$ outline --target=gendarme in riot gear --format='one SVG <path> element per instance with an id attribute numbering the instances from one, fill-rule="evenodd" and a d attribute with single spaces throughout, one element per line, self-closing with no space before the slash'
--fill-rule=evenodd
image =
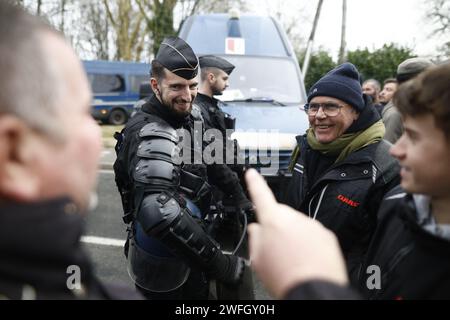
<path id="1" fill-rule="evenodd" d="M 147 297 L 155 299 L 208 299 L 208 285 L 211 278 L 229 285 L 239 284 L 245 267 L 244 260 L 234 255 L 224 255 L 216 243 L 207 232 L 209 213 L 212 202 L 211 183 L 217 186 L 237 203 L 248 202 L 235 174 L 224 164 L 207 165 L 201 160 L 203 143 L 193 137 L 202 134 L 195 121 L 202 121 L 192 111 L 192 103 L 197 93 L 198 60 L 191 48 L 181 38 L 172 37 L 164 39 L 156 57 L 152 63 L 151 87 L 154 93 L 130 121 L 121 133 L 116 135 L 118 142 L 116 146 L 117 159 L 114 165 L 117 185 L 122 198 L 125 222 L 130 223 L 129 236 L 125 251 L 128 257 L 129 272 L 138 287 Z"/>
<path id="2" fill-rule="evenodd" d="M 201 75 L 201 82 L 198 94 L 195 101 L 195 105 L 200 109 L 203 117 L 206 129 L 217 129 L 222 133 L 223 139 L 224 153 L 233 155 L 233 161 L 227 161 L 227 163 L 233 171 L 235 171 L 241 179 L 243 178 L 244 162 L 236 139 L 232 142 L 231 135 L 235 128 L 235 123 L 236 119 L 221 109 L 223 102 L 214 97 L 218 95 L 222 95 L 228 86 L 230 73 L 234 70 L 235 66 L 226 60 L 220 57 L 212 55 L 199 56 L 200 71 Z M 233 150 L 227 150 L 227 146 L 232 146 Z"/>
<path id="3" fill-rule="evenodd" d="M 222 111 L 218 105 L 222 102 L 214 98 L 214 95 L 221 95 L 228 86 L 228 79 L 235 67 L 235 66 L 226 60 L 217 56 L 211 55 L 199 56 L 199 62 L 201 70 L 201 87 L 194 103 L 200 107 L 205 124 L 207 128 L 214 128 L 219 129 L 226 137 L 226 129 L 235 130 L 235 119 L 230 115 Z"/>

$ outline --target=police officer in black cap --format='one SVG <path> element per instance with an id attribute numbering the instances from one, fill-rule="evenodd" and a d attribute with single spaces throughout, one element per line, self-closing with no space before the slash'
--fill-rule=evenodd
<path id="1" fill-rule="evenodd" d="M 218 138 L 222 139 L 222 144 L 224 148 L 223 153 L 224 157 L 228 157 L 232 154 L 232 159 L 225 158 L 227 164 L 238 176 L 241 181 L 244 181 L 243 176 L 244 170 L 243 159 L 238 158 L 241 154 L 237 140 L 231 140 L 231 134 L 235 128 L 235 118 L 223 111 L 220 107 L 225 104 L 214 97 L 223 93 L 229 85 L 229 76 L 236 67 L 226 60 L 220 57 L 212 55 L 204 55 L 199 57 L 200 69 L 200 76 L 201 80 L 198 93 L 194 103 L 194 107 L 198 107 L 201 112 L 206 130 L 213 129 L 219 130 L 220 134 Z M 223 248 L 233 250 L 240 239 L 245 228 L 240 215 L 229 215 L 224 215 L 223 220 L 218 225 L 215 232 L 215 239 L 221 244 Z M 244 277 L 243 285 L 234 291 L 228 290 L 218 286 L 219 294 L 227 299 L 234 299 L 238 298 L 253 299 L 253 288 L 251 275 L 247 274 Z M 223 193 L 216 189 L 214 190 L 216 199 L 220 199 L 225 206 L 225 211 L 241 210 L 245 211 L 247 216 L 252 220 L 254 219 L 253 212 L 253 207 L 252 203 L 242 204 L 236 209 Z M 240 255 L 248 257 L 247 245 L 247 241 L 243 241 L 238 251 Z"/>
<path id="2" fill-rule="evenodd" d="M 224 155 L 231 154 L 226 149 L 227 146 L 233 146 L 233 161 L 226 159 L 228 164 L 230 164 L 230 168 L 238 174 L 240 179 L 243 175 L 243 165 L 239 165 L 238 157 L 240 153 L 237 141 L 227 144 L 227 139 L 230 143 L 230 136 L 235 128 L 235 118 L 223 111 L 220 106 L 224 104 L 213 96 L 224 94 L 224 90 L 229 86 L 229 77 L 235 66 L 226 60 L 220 57 L 212 55 L 199 56 L 199 60 L 201 71 L 201 81 L 198 94 L 195 101 L 195 105 L 199 107 L 205 124 L 206 129 L 218 129 L 222 134 L 224 150 Z M 247 210 L 252 208 L 243 208 Z"/>
<path id="3" fill-rule="evenodd" d="M 224 91 L 229 85 L 229 76 L 234 69 L 236 67 L 225 59 L 212 55 L 199 56 L 201 72 L 201 81 L 198 94 L 194 103 L 200 107 L 205 124 L 209 128 L 215 128 L 220 130 L 225 137 L 226 133 L 226 129 L 234 129 L 231 116 L 222 111 L 219 106 L 220 101 L 213 96 L 216 95 L 222 95 Z"/>
<path id="4" fill-rule="evenodd" d="M 231 286 L 239 284 L 245 268 L 244 260 L 234 255 L 225 255 L 205 230 L 207 226 L 205 218 L 211 205 L 211 183 L 219 187 L 227 194 L 231 194 L 236 203 L 248 202 L 239 182 L 226 165 L 206 165 L 202 162 L 192 161 L 180 153 L 180 147 L 185 153 L 186 142 L 198 155 L 198 141 L 195 141 L 196 129 L 195 121 L 202 119 L 192 112 L 192 104 L 197 94 L 199 62 L 197 57 L 187 43 L 176 37 L 170 37 L 163 40 L 157 55 L 153 61 L 150 81 L 153 93 L 149 99 L 129 122 L 121 133 L 116 135 L 118 142 L 116 146 L 117 159 L 114 165 L 117 186 L 121 194 L 124 211 L 124 222 L 130 223 L 129 236 L 125 250 L 128 260 L 128 270 L 138 289 L 149 299 L 207 299 L 210 278 Z M 179 129 L 184 129 L 191 137 L 181 136 Z"/>

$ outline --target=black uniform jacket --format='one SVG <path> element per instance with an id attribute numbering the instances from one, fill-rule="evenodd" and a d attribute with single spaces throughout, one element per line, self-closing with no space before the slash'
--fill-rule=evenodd
<path id="1" fill-rule="evenodd" d="M 219 130 L 225 135 L 227 127 L 225 121 L 226 116 L 224 112 L 219 108 L 218 103 L 219 101 L 216 99 L 200 93 L 198 93 L 194 103 L 199 106 L 201 110 L 202 115 L 206 128 L 215 128 Z"/>

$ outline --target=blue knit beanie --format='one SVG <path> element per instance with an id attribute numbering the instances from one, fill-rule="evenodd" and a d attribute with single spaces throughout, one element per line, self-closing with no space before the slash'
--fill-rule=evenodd
<path id="1" fill-rule="evenodd" d="M 326 96 L 336 98 L 347 103 L 360 112 L 362 111 L 365 105 L 360 79 L 360 74 L 354 65 L 350 63 L 344 63 L 329 72 L 315 83 L 311 88 L 308 95 L 308 104 L 315 96 Z"/>

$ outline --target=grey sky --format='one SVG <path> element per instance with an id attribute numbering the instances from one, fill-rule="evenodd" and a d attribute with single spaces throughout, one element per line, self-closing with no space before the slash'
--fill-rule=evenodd
<path id="1" fill-rule="evenodd" d="M 439 37 L 429 37 L 433 27 L 424 19 L 424 0 L 347 0 L 347 48 L 351 50 L 367 47 L 370 49 L 379 48 L 385 43 L 393 42 L 402 45 L 406 45 L 412 48 L 418 55 L 436 55 L 436 46 L 441 45 L 445 42 L 450 40 L 450 35 Z M 309 36 L 316 7 L 318 1 L 282 0 L 247 0 L 253 11 L 260 14 L 273 14 L 281 10 L 285 19 L 295 21 L 297 32 L 305 38 Z M 337 55 L 340 44 L 342 0 L 324 0 L 316 36 L 315 48 L 322 46 L 332 52 L 333 56 Z"/>
<path id="2" fill-rule="evenodd" d="M 430 35 L 433 28 L 424 18 L 424 14 L 426 6 L 426 0 L 347 0 L 348 7 L 347 18 L 347 27 L 346 38 L 348 51 L 360 48 L 378 49 L 385 43 L 394 43 L 412 48 L 416 54 L 426 56 L 433 56 L 437 54 L 436 47 L 450 41 L 450 34 L 438 37 Z M 245 4 L 251 12 L 259 14 L 276 16 L 284 26 L 292 29 L 291 39 L 296 49 L 304 48 L 311 29 L 314 15 L 318 0 L 244 0 Z M 324 0 L 316 36 L 314 49 L 321 47 L 330 52 L 336 59 L 340 44 L 342 0 Z M 80 21 L 80 12 L 70 9 L 66 15 L 66 34 L 72 38 L 78 38 L 81 26 L 76 24 Z M 84 58 L 89 58 L 89 53 L 79 48 L 80 55 Z M 35 0 L 26 0 L 25 3 L 29 4 L 30 8 L 35 8 Z M 56 3 L 46 0 L 44 8 L 51 7 Z M 180 17 L 177 9 L 174 23 L 179 23 Z M 78 0 L 73 3 L 89 3 L 90 0 Z M 55 23 L 58 24 L 58 19 L 53 19 Z M 112 44 L 110 50 L 114 50 Z"/>

